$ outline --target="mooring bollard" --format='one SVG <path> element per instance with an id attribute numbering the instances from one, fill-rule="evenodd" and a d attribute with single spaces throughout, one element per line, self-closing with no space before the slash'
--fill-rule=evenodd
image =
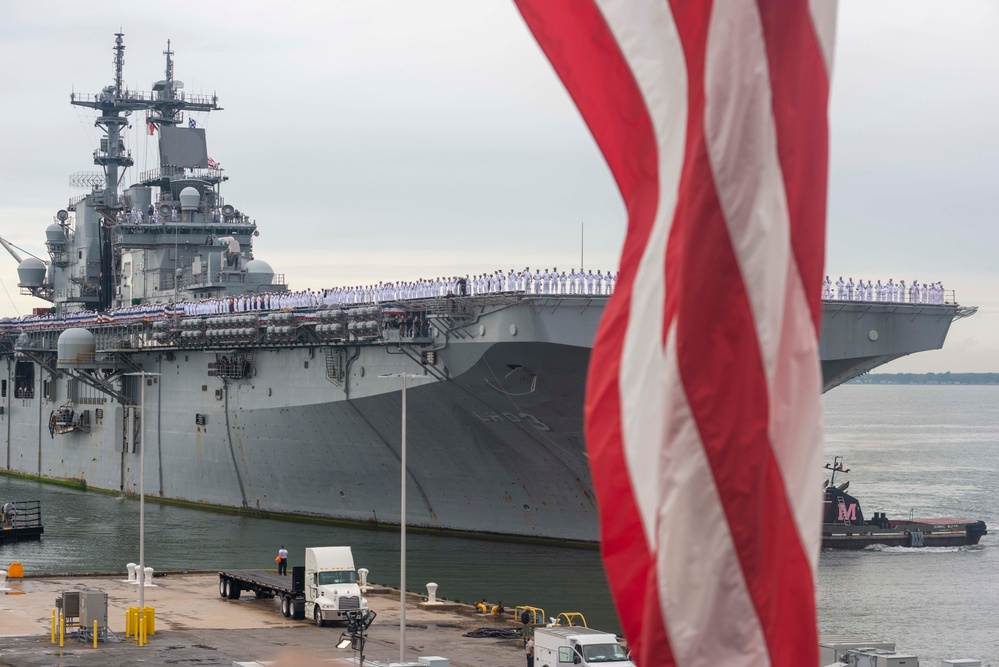
<path id="1" fill-rule="evenodd" d="M 128 563 L 126 567 L 128 571 L 128 583 L 136 583 L 136 571 L 137 565 L 134 563 Z"/>
<path id="2" fill-rule="evenodd" d="M 150 567 L 144 567 L 144 586 L 153 586 L 152 582 L 154 574 L 154 568 Z"/>
<path id="3" fill-rule="evenodd" d="M 359 568 L 357 572 L 359 579 L 359 586 L 363 587 L 367 586 L 367 575 L 369 574 L 369 570 L 366 568 Z"/>
<path id="4" fill-rule="evenodd" d="M 432 582 L 426 584 L 428 595 L 427 604 L 437 604 L 436 593 L 439 584 Z"/>

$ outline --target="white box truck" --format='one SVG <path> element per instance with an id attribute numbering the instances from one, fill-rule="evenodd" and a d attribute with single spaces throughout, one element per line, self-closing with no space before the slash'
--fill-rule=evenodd
<path id="1" fill-rule="evenodd" d="M 636 667 L 629 658 L 627 652 L 618 642 L 614 634 L 579 626 L 537 628 L 534 632 L 534 641 L 535 667 L 566 667 L 570 665 L 580 665 L 584 667 Z"/>
<path id="2" fill-rule="evenodd" d="M 292 577 L 277 575 L 272 572 L 256 570 L 220 570 L 219 592 L 223 598 L 239 599 L 241 592 L 252 591 L 257 598 L 268 597 L 279 597 L 281 601 L 281 610 L 284 616 L 299 619 L 307 618 L 322 626 L 331 621 L 347 621 L 347 612 L 368 610 L 368 605 L 357 582 L 357 576 L 350 547 L 341 546 L 337 547 L 314 547 L 305 549 L 305 566 L 292 567 Z"/>

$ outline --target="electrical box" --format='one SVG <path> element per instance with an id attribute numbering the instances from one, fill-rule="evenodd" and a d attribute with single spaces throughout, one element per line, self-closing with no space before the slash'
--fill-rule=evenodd
<path id="1" fill-rule="evenodd" d="M 56 599 L 55 607 L 61 611 L 64 617 L 68 619 L 78 617 L 80 612 L 80 592 L 64 592 L 61 597 Z"/>
<path id="2" fill-rule="evenodd" d="M 859 636 L 845 635 L 822 635 L 819 642 L 820 658 L 819 667 L 837 662 L 847 662 L 846 653 L 851 649 L 879 649 L 889 651 L 895 651 L 895 642 L 863 638 Z"/>
<path id="3" fill-rule="evenodd" d="M 92 629 L 96 620 L 98 630 L 107 628 L 108 604 L 108 595 L 103 591 L 91 589 L 80 594 L 80 604 L 79 623 L 82 628 Z"/>
<path id="4" fill-rule="evenodd" d="M 878 649 L 851 649 L 847 654 L 847 663 L 853 667 L 919 667 L 919 660 L 917 656 Z"/>
<path id="5" fill-rule="evenodd" d="M 438 656 L 420 656 L 418 659 L 420 665 L 427 667 L 450 667 L 450 661 L 446 658 Z"/>

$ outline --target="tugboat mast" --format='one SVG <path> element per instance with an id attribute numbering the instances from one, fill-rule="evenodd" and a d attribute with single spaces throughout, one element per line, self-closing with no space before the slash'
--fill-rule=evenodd
<path id="1" fill-rule="evenodd" d="M 825 464 L 825 468 L 832 471 L 832 475 L 828 485 L 831 488 L 835 487 L 835 476 L 836 472 L 841 472 L 845 474 L 849 473 L 851 470 L 843 468 L 843 456 L 835 456 L 833 464 Z"/>

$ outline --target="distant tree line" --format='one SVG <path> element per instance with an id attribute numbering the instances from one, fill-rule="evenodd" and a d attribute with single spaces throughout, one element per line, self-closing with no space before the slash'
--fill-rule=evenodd
<path id="1" fill-rule="evenodd" d="M 999 385 L 999 373 L 947 373 L 925 373 L 921 374 L 907 373 L 886 373 L 866 374 L 848 381 L 853 384 L 900 384 L 923 385 L 929 384 L 992 385 Z"/>

